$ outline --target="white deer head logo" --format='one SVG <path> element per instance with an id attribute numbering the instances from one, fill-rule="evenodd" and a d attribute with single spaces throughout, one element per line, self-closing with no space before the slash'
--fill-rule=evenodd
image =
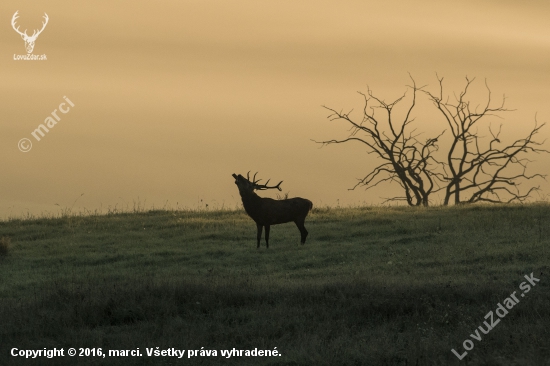
<path id="1" fill-rule="evenodd" d="M 32 53 L 34 48 L 35 42 L 39 34 L 43 31 L 47 24 L 49 19 L 47 14 L 45 13 L 44 17 L 45 21 L 42 24 L 42 29 L 38 31 L 39 30 L 34 30 L 34 31 L 31 37 L 26 34 L 26 30 L 23 32 L 19 31 L 19 27 L 16 28 L 16 20 L 19 16 L 18 15 L 18 11 L 16 11 L 12 18 L 11 24 L 14 30 L 19 34 L 20 34 L 25 43 L 25 47 L 28 54 Z"/>

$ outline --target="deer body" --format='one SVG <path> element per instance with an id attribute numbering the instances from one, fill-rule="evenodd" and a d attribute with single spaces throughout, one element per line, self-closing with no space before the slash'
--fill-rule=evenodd
<path id="1" fill-rule="evenodd" d="M 245 211 L 255 222 L 257 226 L 257 248 L 259 248 L 263 229 L 265 226 L 265 234 L 266 246 L 268 249 L 270 226 L 283 223 L 294 222 L 300 231 L 301 235 L 301 244 L 305 243 L 308 233 L 304 225 L 305 219 L 313 206 L 311 201 L 299 197 L 281 200 L 276 200 L 269 198 L 263 198 L 257 195 L 254 190 L 276 188 L 280 190 L 279 186 L 282 181 L 276 186 L 272 187 L 266 185 L 258 185 L 259 180 L 251 182 L 242 176 L 233 174 L 235 182 L 239 189 Z"/>

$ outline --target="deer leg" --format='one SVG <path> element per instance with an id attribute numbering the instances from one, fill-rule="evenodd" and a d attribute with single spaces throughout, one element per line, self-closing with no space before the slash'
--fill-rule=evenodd
<path id="1" fill-rule="evenodd" d="M 267 225 L 265 227 L 265 236 L 266 244 L 266 248 L 269 248 L 268 240 L 269 240 L 270 227 L 271 226 Z"/>
<path id="2" fill-rule="evenodd" d="M 305 219 L 300 219 L 295 221 L 294 221 L 299 230 L 301 234 L 301 244 L 304 245 L 308 234 L 308 232 L 305 227 L 304 224 Z"/>
<path id="3" fill-rule="evenodd" d="M 257 248 L 261 247 L 260 246 L 260 242 L 262 233 L 263 226 L 259 224 L 257 224 Z"/>

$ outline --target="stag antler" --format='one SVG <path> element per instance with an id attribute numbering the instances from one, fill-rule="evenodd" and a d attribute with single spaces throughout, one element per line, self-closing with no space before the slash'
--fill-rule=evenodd
<path id="1" fill-rule="evenodd" d="M 26 34 L 26 30 L 23 32 L 19 31 L 19 27 L 16 28 L 16 23 L 15 25 L 16 20 L 19 16 L 18 15 L 18 11 L 16 11 L 12 18 L 12 19 L 11 23 L 14 30 L 23 37 L 28 37 Z"/>
<path id="2" fill-rule="evenodd" d="M 284 181 L 281 181 L 275 186 L 270 187 L 266 185 L 269 183 L 270 179 L 268 179 L 268 180 L 265 184 L 261 185 L 257 184 L 262 180 L 260 179 L 256 180 L 255 178 L 258 172 L 255 173 L 251 181 L 249 176 L 250 170 L 247 174 L 247 180 L 253 184 L 255 190 L 260 190 L 273 189 L 275 188 L 281 191 L 280 184 Z"/>
<path id="3" fill-rule="evenodd" d="M 12 19 L 11 23 L 14 30 L 19 34 L 27 38 L 37 38 L 39 34 L 43 31 L 47 24 L 49 20 L 49 18 L 46 12 L 44 16 L 43 16 L 45 20 L 42 24 L 42 29 L 38 30 L 34 30 L 32 36 L 28 36 L 26 33 L 27 29 L 26 28 L 24 32 L 19 31 L 19 27 L 18 25 L 16 29 L 16 21 L 19 17 L 18 15 L 18 11 L 16 11 L 12 18 Z"/>
<path id="4" fill-rule="evenodd" d="M 269 187 L 269 186 L 266 185 L 269 183 L 270 179 L 268 179 L 268 180 L 265 184 L 261 185 L 259 185 L 255 183 L 255 189 L 258 190 L 274 189 L 275 188 L 279 190 L 280 191 L 282 191 L 281 187 L 280 189 L 280 184 L 284 181 L 280 181 L 277 185 Z"/>
<path id="5" fill-rule="evenodd" d="M 49 18 L 47 14 L 45 12 L 45 15 L 43 16 L 45 20 L 42 24 L 43 25 L 41 30 L 35 30 L 30 38 L 34 38 L 38 37 L 39 34 L 43 31 L 47 24 L 49 20 Z"/>

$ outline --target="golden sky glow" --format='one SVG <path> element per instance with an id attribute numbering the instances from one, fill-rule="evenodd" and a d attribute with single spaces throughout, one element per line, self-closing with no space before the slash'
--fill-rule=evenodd
<path id="1" fill-rule="evenodd" d="M 355 91 L 365 91 L 368 84 L 379 97 L 390 101 L 402 95 L 411 74 L 419 84 L 436 87 L 436 72 L 448 82 L 448 90 L 458 90 L 466 76 L 477 77 L 481 88 L 486 77 L 495 97 L 507 94 L 507 107 L 518 110 L 505 116 L 511 135 L 528 133 L 537 111 L 539 122 L 550 121 L 550 3 L 546 1 L 312 1 L 162 1 L 154 2 L 90 1 L 7 1 L 0 4 L 0 63 L 2 112 L 0 142 L 2 165 L 0 215 L 40 214 L 74 206 L 73 210 L 133 207 L 134 202 L 157 207 L 240 206 L 240 199 L 231 174 L 259 171 L 259 177 L 283 181 L 283 193 L 308 198 L 316 205 L 379 203 L 386 189 L 348 191 L 375 163 L 361 146 L 343 145 L 320 148 L 310 139 L 320 140 L 347 136 L 347 125 L 327 121 L 323 105 L 346 110 L 361 110 L 362 100 Z M 37 39 L 33 54 L 47 54 L 47 61 L 15 61 L 12 56 L 26 53 L 22 39 L 11 27 L 10 20 L 18 9 L 20 30 L 40 28 L 44 11 L 49 17 L 49 24 Z M 39 141 L 33 141 L 32 150 L 23 154 L 16 145 L 21 138 L 31 138 L 31 133 L 67 96 L 76 105 Z M 429 121 L 418 125 L 428 133 L 446 128 L 441 122 Z M 539 156 L 533 170 L 548 174 L 548 157 Z M 543 137 L 550 135 L 549 125 Z"/>

